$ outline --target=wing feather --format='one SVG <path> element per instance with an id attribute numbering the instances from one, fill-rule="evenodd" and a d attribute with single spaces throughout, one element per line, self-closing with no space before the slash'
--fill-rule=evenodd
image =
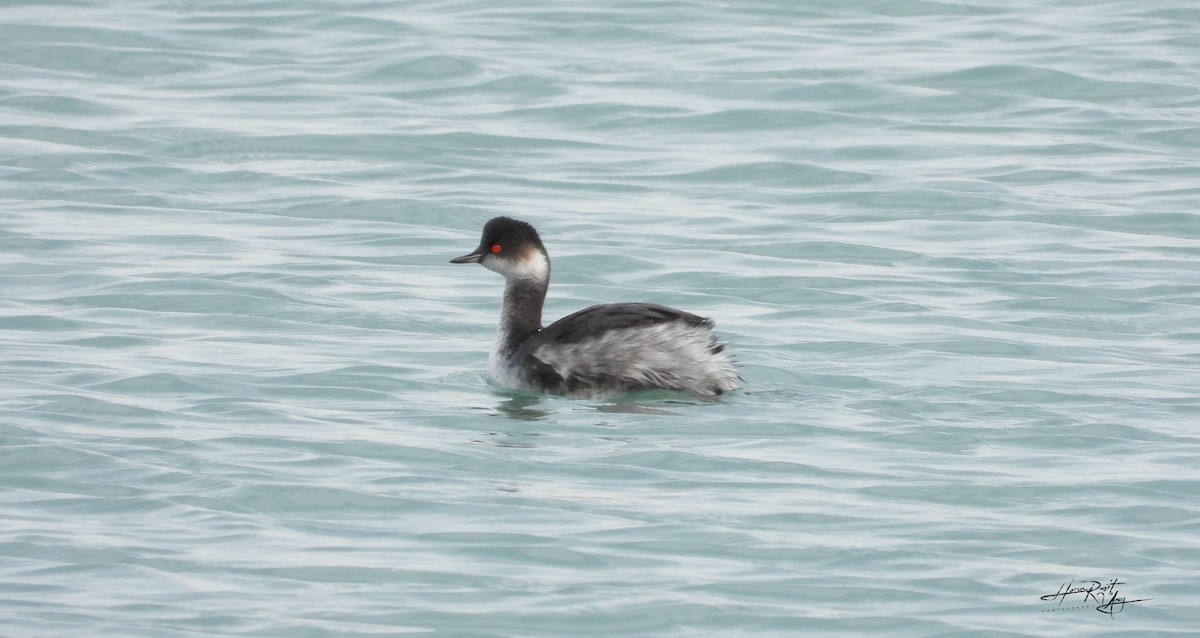
<path id="1" fill-rule="evenodd" d="M 735 386 L 736 373 L 724 349 L 710 332 L 713 325 L 707 318 L 656 304 L 638 303 L 622 303 L 593 306 L 569 315 L 538 332 L 522 345 L 523 354 L 531 359 L 543 382 L 550 382 L 564 393 L 583 394 L 656 388 L 680 389 L 707 394 L 718 394 Z"/>

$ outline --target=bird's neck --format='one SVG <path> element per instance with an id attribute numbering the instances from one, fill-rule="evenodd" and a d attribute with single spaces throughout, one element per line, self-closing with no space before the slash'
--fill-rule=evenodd
<path id="1" fill-rule="evenodd" d="M 515 348 L 527 338 L 541 329 L 541 318 L 544 301 L 548 287 L 548 279 L 522 278 L 507 279 L 503 299 L 498 347 L 503 350 L 509 350 Z"/>

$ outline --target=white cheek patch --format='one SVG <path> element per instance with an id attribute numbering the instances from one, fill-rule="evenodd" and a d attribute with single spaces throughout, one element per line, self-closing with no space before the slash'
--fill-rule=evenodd
<path id="1" fill-rule="evenodd" d="M 498 257 L 485 258 L 481 264 L 487 268 L 501 274 L 510 279 L 520 279 L 543 280 L 548 279 L 550 266 L 547 258 L 542 252 L 535 250 L 529 250 L 519 257 L 511 260 Z"/>
<path id="2" fill-rule="evenodd" d="M 543 280 L 549 278 L 549 261 L 543 253 L 535 250 L 530 250 L 523 257 L 514 264 L 513 276 L 519 278 L 528 279 Z"/>

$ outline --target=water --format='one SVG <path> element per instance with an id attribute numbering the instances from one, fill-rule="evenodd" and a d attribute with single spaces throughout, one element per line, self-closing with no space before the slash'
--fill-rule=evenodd
<path id="1" fill-rule="evenodd" d="M 1200 586 L 1200 328 L 1200 11 L 1189 0 L 1130 3 L 968 2 L 494 3 L 450 2 L 5 3 L 0 15 L 0 609 L 0 636 L 647 635 L 1192 635 Z M 556 262 L 547 318 L 600 301 L 654 300 L 711 316 L 740 359 L 748 388 L 713 405 L 667 396 L 596 402 L 508 393 L 490 386 L 484 373 L 502 281 L 482 268 L 446 264 L 475 245 L 482 222 L 501 213 L 536 223 Z M 1106 616 L 1080 594 L 1043 602 L 1071 580 L 1111 581 L 1129 604 Z"/>

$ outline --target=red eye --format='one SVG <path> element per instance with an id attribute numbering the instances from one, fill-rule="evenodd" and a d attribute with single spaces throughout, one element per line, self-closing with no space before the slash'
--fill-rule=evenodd
<path id="1" fill-rule="evenodd" d="M 501 252 L 501 246 L 498 244 L 493 244 L 491 248 L 491 252 L 494 254 Z"/>

